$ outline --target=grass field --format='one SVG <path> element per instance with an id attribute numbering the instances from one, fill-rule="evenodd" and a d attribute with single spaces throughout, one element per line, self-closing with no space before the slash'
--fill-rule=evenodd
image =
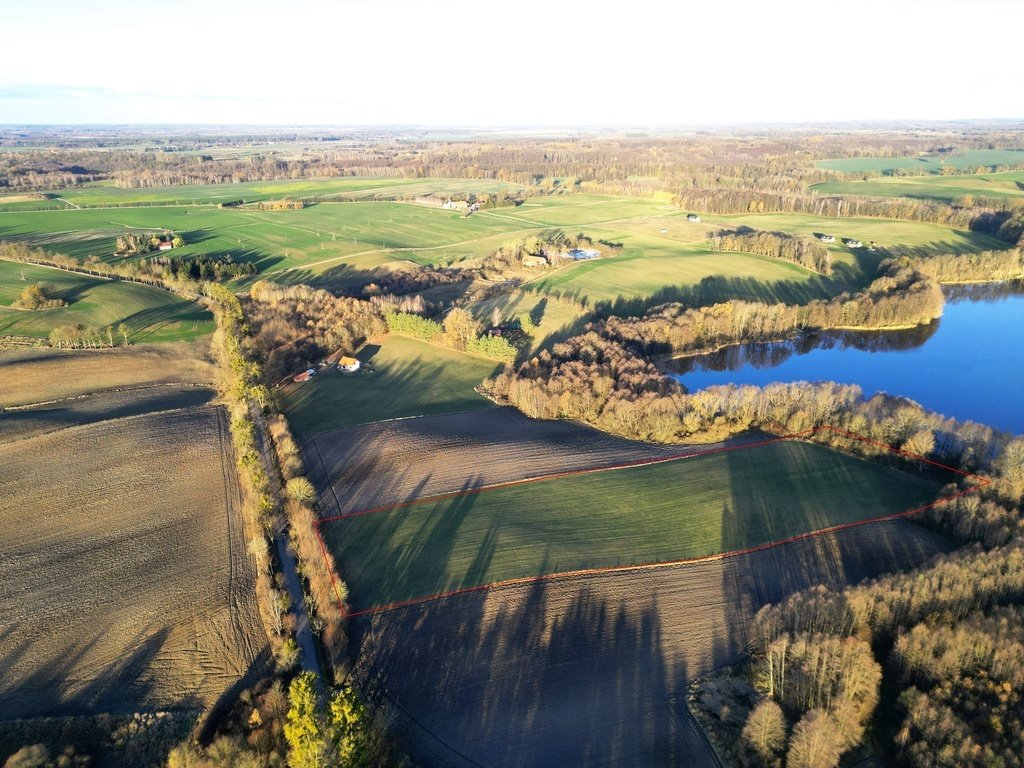
<path id="1" fill-rule="evenodd" d="M 940 176 L 885 177 L 861 181 L 830 182 L 814 185 L 813 190 L 827 194 L 858 195 L 908 198 L 949 202 L 963 195 L 969 195 L 979 198 L 1024 198 L 1024 170 L 1004 173 Z"/>
<path id="2" fill-rule="evenodd" d="M 191 340 L 213 332 L 214 324 L 212 316 L 197 304 L 165 291 L 143 285 L 107 280 L 50 268 L 27 265 L 0 260 L 0 335 L 13 335 L 46 338 L 55 327 L 63 325 L 81 325 L 88 328 L 115 327 L 123 323 L 127 328 L 133 343 Z M 10 308 L 26 285 L 45 282 L 54 297 L 65 299 L 68 306 L 56 309 L 28 311 Z"/>
<path id="3" fill-rule="evenodd" d="M 179 205 L 206 205 L 239 200 L 250 202 L 284 198 L 307 199 L 319 198 L 326 199 L 342 197 L 364 199 L 440 194 L 488 193 L 521 189 L 518 184 L 482 179 L 400 179 L 343 177 L 234 183 L 229 184 L 172 186 L 149 188 L 121 188 L 110 182 L 100 182 L 58 192 L 60 200 L 33 200 L 24 195 L 0 196 L 0 211 L 19 207 L 39 206 L 66 208 L 100 206 L 151 205 L 155 203 Z"/>
<path id="4" fill-rule="evenodd" d="M 745 548 L 818 529 L 913 508 L 934 499 L 938 484 L 863 461 L 815 444 L 785 441 L 655 465 L 547 480 L 328 522 L 321 526 L 324 538 L 349 586 L 353 605 L 358 609 L 504 580 L 567 571 L 691 558 Z"/>
<path id="5" fill-rule="evenodd" d="M 121 260 L 113 255 L 115 238 L 127 230 L 150 232 L 166 228 L 182 235 L 187 244 L 175 254 L 206 254 L 256 263 L 262 276 L 286 283 L 307 283 L 340 291 L 357 291 L 387 271 L 485 256 L 510 240 L 555 229 L 623 245 L 613 258 L 576 264 L 539 276 L 527 290 L 573 298 L 590 306 L 619 300 L 643 303 L 657 300 L 716 301 L 739 298 L 773 301 L 806 301 L 860 288 L 872 279 L 877 258 L 834 247 L 835 273 L 829 280 L 784 262 L 737 253 L 723 254 L 708 251 L 708 235 L 719 228 L 747 226 L 806 235 L 824 231 L 921 253 L 1000 248 L 1006 244 L 982 235 L 932 225 L 876 219 L 830 219 L 792 214 L 709 216 L 700 224 L 687 223 L 684 212 L 662 201 L 585 195 L 564 195 L 529 199 L 521 206 L 481 212 L 467 218 L 455 212 L 405 203 L 375 201 L 324 203 L 295 211 L 264 211 L 196 206 L 165 206 L 0 213 L 0 237 L 83 258 L 92 255 L 110 263 Z M 315 190 L 319 182 L 302 180 L 303 189 Z M 354 184 L 370 181 L 334 180 Z"/>
<path id="6" fill-rule="evenodd" d="M 288 384 L 283 391 L 283 406 L 290 425 L 298 434 L 307 435 L 322 431 L 387 419 L 482 409 L 492 406 L 491 402 L 475 392 L 474 388 L 495 371 L 499 364 L 439 346 L 391 334 L 379 345 L 369 344 L 357 355 L 365 365 L 357 374 L 346 374 L 334 369 L 327 369 L 309 382 Z"/>
<path id="7" fill-rule="evenodd" d="M 639 232 L 631 229 L 633 222 L 619 223 L 620 229 L 586 228 L 590 232 L 623 244 L 623 249 L 609 258 L 573 264 L 553 273 L 544 274 L 524 286 L 527 290 L 572 298 L 592 306 L 625 300 L 630 311 L 636 311 L 653 302 L 679 300 L 695 304 L 707 304 L 735 298 L 767 302 L 801 303 L 861 288 L 874 279 L 882 253 L 848 249 L 841 244 L 843 236 L 878 242 L 883 246 L 914 254 L 960 252 L 1006 248 L 1008 243 L 979 233 L 951 229 L 937 225 L 869 218 L 827 218 L 796 214 L 781 214 L 705 215 L 703 227 L 710 229 L 749 227 L 813 237 L 817 233 L 834 233 L 838 242 L 830 249 L 833 255 L 833 274 L 825 278 L 789 262 L 742 253 L 717 253 L 708 249 L 706 242 L 681 242 L 659 232 L 674 225 L 673 217 L 637 220 Z M 650 234 L 656 226 L 659 234 Z"/>
<path id="8" fill-rule="evenodd" d="M 989 166 L 1012 165 L 1024 162 L 1024 150 L 970 150 L 953 154 L 935 154 L 916 157 L 878 157 L 848 158 L 819 161 L 817 167 L 851 173 L 911 168 L 920 169 L 922 174 L 938 174 L 943 165 L 958 168 L 964 168 L 974 166 Z"/>
<path id="9" fill-rule="evenodd" d="M 571 299 L 590 307 L 623 301 L 634 314 L 648 304 L 678 300 L 702 304 L 738 299 L 765 301 L 803 302 L 813 298 L 825 298 L 865 282 L 858 272 L 837 270 L 836 278 L 826 279 L 794 264 L 771 258 L 740 253 L 718 253 L 701 246 L 683 246 L 655 241 L 648 237 L 618 233 L 625 246 L 622 251 L 604 259 L 580 262 L 541 276 L 525 284 L 524 290 Z"/>

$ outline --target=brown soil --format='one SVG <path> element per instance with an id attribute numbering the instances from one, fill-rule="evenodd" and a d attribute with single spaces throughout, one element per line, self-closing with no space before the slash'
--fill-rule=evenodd
<path id="1" fill-rule="evenodd" d="M 5 596 L 0 605 L 0 719 L 208 707 L 267 667 L 269 652 L 254 600 L 254 571 L 246 550 L 225 414 L 221 408 L 205 406 L 101 422 L 0 445 L 0 518 L 5 529 L 0 544 L 0 577 Z"/>
<path id="2" fill-rule="evenodd" d="M 4 410 L 0 416 L 0 444 L 36 436 L 61 429 L 120 418 L 207 404 L 217 396 L 216 390 L 210 387 L 176 384 L 170 384 L 82 395 L 33 406 L 20 406 Z"/>
<path id="3" fill-rule="evenodd" d="M 210 353 L 210 338 L 194 342 L 95 350 L 61 350 L 37 348 L 0 352 L 0 408 L 44 402 L 107 390 L 173 383 L 209 384 L 215 381 L 214 366 Z"/>
<path id="4" fill-rule="evenodd" d="M 815 584 L 841 585 L 895 569 L 914 567 L 946 547 L 944 541 L 920 527 L 900 519 L 725 560 L 637 572 L 559 580 L 454 597 L 370 616 L 354 622 L 356 673 L 375 702 L 392 715 L 412 755 L 429 765 L 485 766 L 715 766 L 714 757 L 685 707 L 685 691 L 692 678 L 741 659 L 750 622 L 758 607 Z"/>

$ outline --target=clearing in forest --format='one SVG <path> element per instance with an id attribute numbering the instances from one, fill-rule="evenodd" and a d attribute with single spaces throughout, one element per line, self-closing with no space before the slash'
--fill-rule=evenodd
<path id="1" fill-rule="evenodd" d="M 357 354 L 363 367 L 355 374 L 343 373 L 335 367 L 326 368 L 310 381 L 288 384 L 283 391 L 283 408 L 291 426 L 297 434 L 306 435 L 333 429 L 383 420 L 490 408 L 492 403 L 474 390 L 502 364 L 434 344 L 395 335 L 390 335 L 379 344 L 369 344 Z"/>
<path id="2" fill-rule="evenodd" d="M 934 500 L 939 487 L 935 481 L 853 457 L 817 444 L 782 439 L 725 451 L 711 452 L 654 464 L 548 478 L 480 490 L 467 483 L 460 493 L 417 500 L 322 521 L 320 531 L 349 587 L 351 601 L 356 612 L 514 579 L 527 579 L 550 574 L 684 560 L 747 549 L 814 531 L 910 510 Z"/>

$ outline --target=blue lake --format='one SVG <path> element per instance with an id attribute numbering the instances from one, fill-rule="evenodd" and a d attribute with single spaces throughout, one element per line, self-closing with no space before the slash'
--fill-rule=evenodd
<path id="1" fill-rule="evenodd" d="M 762 385 L 773 382 L 830 381 L 861 385 L 866 396 L 881 392 L 907 397 L 936 412 L 961 420 L 972 420 L 1024 435 L 1024 286 L 1016 285 L 958 286 L 946 290 L 947 301 L 942 318 L 929 325 L 906 331 L 876 332 L 821 332 L 782 342 L 736 345 L 712 354 L 674 360 L 670 364 L 676 378 L 690 391 L 728 383 Z"/>

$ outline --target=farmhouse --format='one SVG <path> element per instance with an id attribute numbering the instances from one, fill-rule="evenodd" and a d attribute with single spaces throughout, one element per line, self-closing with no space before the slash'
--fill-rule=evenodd
<path id="1" fill-rule="evenodd" d="M 311 377 L 311 373 L 307 370 L 300 373 L 294 376 L 293 379 L 294 382 L 304 382 L 309 381 Z"/>
<path id="2" fill-rule="evenodd" d="M 525 267 L 535 267 L 544 266 L 548 263 L 546 258 L 539 255 L 528 254 L 523 257 L 522 262 Z"/>
<path id="3" fill-rule="evenodd" d="M 359 370 L 361 366 L 361 362 L 356 358 L 349 356 L 342 356 L 338 362 L 338 367 L 342 370 L 350 372 L 355 372 Z"/>
<path id="4" fill-rule="evenodd" d="M 819 236 L 822 243 L 835 243 L 835 236 L 830 234 L 823 234 Z"/>
<path id="5" fill-rule="evenodd" d="M 844 241 L 844 242 L 847 247 L 852 248 L 861 248 L 862 244 L 860 240 L 854 239 L 848 239 Z"/>
<path id="6" fill-rule="evenodd" d="M 698 215 L 692 213 L 687 215 L 687 221 L 697 223 L 701 222 L 701 217 Z"/>
<path id="7" fill-rule="evenodd" d="M 164 240 L 159 243 L 157 247 L 159 251 L 166 251 L 170 250 L 174 247 L 172 242 L 168 240 Z"/>

